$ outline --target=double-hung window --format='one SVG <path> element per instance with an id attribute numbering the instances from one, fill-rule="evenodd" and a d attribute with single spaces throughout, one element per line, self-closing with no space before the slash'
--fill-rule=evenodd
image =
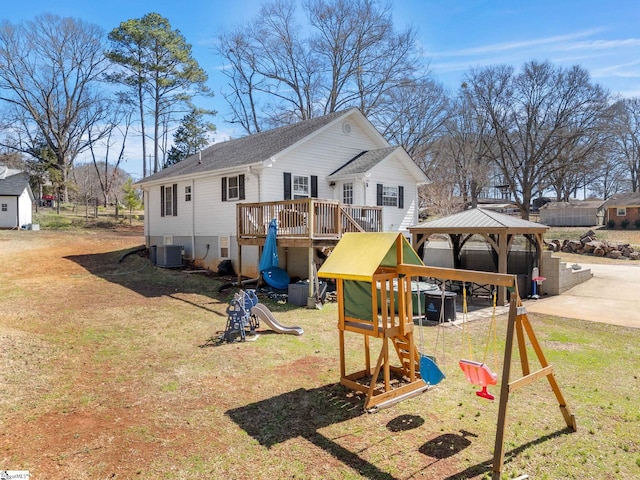
<path id="1" fill-rule="evenodd" d="M 293 174 L 289 172 L 284 172 L 284 192 L 283 196 L 285 200 L 307 198 L 317 198 L 318 194 L 318 187 L 317 176 L 313 175 L 303 175 Z"/>
<path id="2" fill-rule="evenodd" d="M 310 198 L 310 185 L 309 176 L 292 175 L 293 199 Z"/>
<path id="3" fill-rule="evenodd" d="M 404 186 L 390 186 L 381 184 L 377 184 L 377 188 L 376 192 L 377 200 L 376 204 L 379 206 L 389 206 L 393 207 L 404 208 Z"/>
<path id="4" fill-rule="evenodd" d="M 347 183 L 343 184 L 343 203 L 346 204 L 353 204 L 353 183 Z"/>
<path id="5" fill-rule="evenodd" d="M 245 200 L 245 175 L 241 173 L 241 175 L 225 177 L 222 178 L 222 201 L 230 201 Z"/>
<path id="6" fill-rule="evenodd" d="M 178 197 L 177 184 L 172 184 L 174 185 L 160 186 L 161 202 L 161 216 L 178 216 L 177 209 Z"/>

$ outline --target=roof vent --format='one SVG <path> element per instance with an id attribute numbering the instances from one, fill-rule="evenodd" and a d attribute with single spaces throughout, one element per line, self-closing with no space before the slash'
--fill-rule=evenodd
<path id="1" fill-rule="evenodd" d="M 345 135 L 349 135 L 351 132 L 351 126 L 348 122 L 344 122 L 342 126 L 342 130 Z"/>

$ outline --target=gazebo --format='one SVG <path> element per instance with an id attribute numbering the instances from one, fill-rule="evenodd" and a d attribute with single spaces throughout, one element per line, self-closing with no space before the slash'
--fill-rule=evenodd
<path id="1" fill-rule="evenodd" d="M 497 273 L 509 273 L 508 257 L 515 237 L 520 234 L 526 238 L 535 251 L 533 264 L 542 272 L 542 260 L 543 238 L 548 226 L 515 217 L 480 208 L 474 208 L 450 216 L 409 227 L 412 245 L 421 258 L 424 258 L 424 249 L 430 237 L 435 234 L 447 235 L 451 241 L 454 267 L 458 269 L 462 268 L 462 251 L 465 244 L 475 235 L 483 237 L 491 249 Z M 506 304 L 506 287 L 498 287 L 498 304 Z"/>

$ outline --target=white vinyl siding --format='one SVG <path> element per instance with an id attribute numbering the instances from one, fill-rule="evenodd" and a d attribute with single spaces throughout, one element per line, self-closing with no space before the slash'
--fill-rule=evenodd
<path id="1" fill-rule="evenodd" d="M 305 176 L 317 175 L 317 198 L 341 200 L 338 191 L 330 186 L 326 177 L 363 151 L 386 147 L 387 145 L 365 133 L 358 123 L 350 120 L 351 130 L 350 135 L 345 135 L 342 130 L 342 122 L 332 125 L 321 133 L 307 140 L 303 143 L 279 156 L 272 166 L 263 170 L 263 176 L 260 201 L 279 201 L 284 199 L 283 192 L 283 172 L 290 172 L 292 177 L 296 175 Z"/>
<path id="2" fill-rule="evenodd" d="M 204 245 L 210 245 L 204 264 L 217 266 L 217 261 L 227 253 L 237 268 L 237 228 L 236 211 L 238 203 L 253 203 L 285 200 L 285 179 L 289 174 L 290 196 L 294 196 L 293 180 L 296 176 L 308 178 L 308 188 L 302 181 L 294 194 L 341 201 L 345 201 L 345 184 L 350 185 L 353 205 L 376 205 L 376 185 L 380 183 L 396 188 L 402 186 L 404 190 L 404 208 L 383 207 L 384 230 L 398 231 L 418 222 L 415 201 L 417 194 L 416 180 L 401 161 L 391 158 L 367 172 L 335 180 L 333 187 L 327 177 L 362 152 L 389 147 L 385 141 L 362 124 L 357 114 L 348 118 L 352 130 L 346 136 L 342 129 L 345 119 L 328 126 L 269 159 L 265 159 L 264 164 L 246 165 L 220 173 L 204 173 L 196 178 L 177 182 L 179 195 L 177 206 L 178 216 L 160 217 L 160 185 L 151 186 L 145 196 L 145 234 L 152 245 L 169 236 L 175 241 L 193 243 L 198 257 L 202 257 L 206 249 Z M 243 274 L 249 274 L 256 269 L 258 261 L 258 247 L 245 246 L 242 250 Z M 226 194 L 235 196 L 234 183 L 230 182 L 223 189 L 224 179 L 244 177 L 246 197 L 235 200 L 224 200 Z M 282 254 L 283 268 L 293 267 L 295 252 L 290 252 L 288 256 Z M 301 269 L 304 274 L 308 269 L 308 262 L 302 257 Z M 173 184 L 175 180 L 163 180 L 163 186 Z M 191 202 L 187 200 L 187 188 L 191 187 Z M 255 219 L 261 223 L 265 219 Z M 225 247 L 226 238 L 229 244 Z"/>

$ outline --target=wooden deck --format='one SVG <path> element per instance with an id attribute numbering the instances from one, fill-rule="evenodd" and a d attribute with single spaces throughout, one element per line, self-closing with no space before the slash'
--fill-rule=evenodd
<path id="1" fill-rule="evenodd" d="M 282 246 L 316 247 L 323 246 L 334 246 L 345 232 L 382 232 L 382 207 L 349 205 L 333 200 L 306 198 L 274 202 L 250 203 L 241 203 L 237 205 L 237 240 L 239 245 L 264 245 L 270 221 L 275 218 L 278 222 L 278 244 Z"/>

